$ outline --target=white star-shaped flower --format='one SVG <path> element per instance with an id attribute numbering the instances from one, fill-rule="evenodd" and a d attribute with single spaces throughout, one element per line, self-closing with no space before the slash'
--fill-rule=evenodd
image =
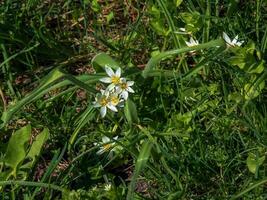
<path id="1" fill-rule="evenodd" d="M 105 77 L 100 79 L 101 82 L 106 83 L 110 83 L 110 85 L 108 87 L 109 90 L 111 90 L 117 85 L 120 83 L 121 73 L 121 68 L 118 68 L 114 74 L 114 72 L 110 67 L 106 66 L 105 65 L 105 70 L 107 74 L 110 77 Z"/>
<path id="2" fill-rule="evenodd" d="M 103 136 L 102 138 L 102 142 L 96 143 L 94 143 L 95 146 L 99 146 L 100 148 L 101 149 L 97 151 L 97 154 L 100 155 L 108 151 L 111 153 L 114 151 L 115 151 L 115 141 L 119 138 L 117 137 L 119 136 L 113 137 L 113 141 L 114 141 L 113 143 L 110 138 L 106 136 Z"/>
<path id="3" fill-rule="evenodd" d="M 134 90 L 130 87 L 134 85 L 134 81 L 126 81 L 126 79 L 125 78 L 121 78 L 120 82 L 116 88 L 117 92 L 121 94 L 120 95 L 123 99 L 127 100 L 129 95 L 128 93 L 134 93 Z"/>
<path id="4" fill-rule="evenodd" d="M 119 112 L 118 111 L 116 107 L 117 106 L 113 104 L 110 100 L 110 92 L 107 90 L 101 90 L 101 94 L 99 93 L 96 95 L 95 102 L 93 102 L 94 105 L 93 106 L 97 108 L 100 107 L 100 114 L 102 118 L 105 117 L 105 116 L 107 112 L 107 108 L 108 108 L 113 111 L 115 112 Z"/>
<path id="5" fill-rule="evenodd" d="M 110 93 L 109 98 L 109 102 L 114 106 L 123 107 L 124 100 L 125 99 L 121 98 L 120 92 L 119 94 L 118 91 L 114 90 Z"/>
<path id="6" fill-rule="evenodd" d="M 200 44 L 199 43 L 198 40 L 195 40 L 191 37 L 188 43 L 188 41 L 185 41 L 186 45 L 189 47 L 195 46 Z"/>
<path id="7" fill-rule="evenodd" d="M 223 38 L 227 44 L 228 48 L 229 47 L 241 46 L 244 42 L 245 41 L 238 41 L 238 35 L 236 35 L 236 37 L 232 40 L 230 39 L 228 35 L 224 32 L 223 33 Z"/>

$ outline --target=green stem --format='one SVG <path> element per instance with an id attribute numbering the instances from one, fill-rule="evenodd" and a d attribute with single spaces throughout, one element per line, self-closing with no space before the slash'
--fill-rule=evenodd
<path id="1" fill-rule="evenodd" d="M 149 73 L 159 62 L 165 58 L 174 56 L 175 55 L 176 55 L 187 52 L 201 50 L 201 49 L 212 48 L 220 46 L 220 47 L 222 46 L 226 47 L 225 42 L 223 39 L 217 39 L 219 40 L 215 40 L 202 44 L 191 47 L 186 47 L 169 51 L 163 52 L 154 57 L 150 59 L 145 68 L 142 74 L 144 78 L 147 78 Z"/>
<path id="2" fill-rule="evenodd" d="M 38 182 L 22 181 L 0 181 L 0 186 L 11 185 L 29 186 L 32 187 L 40 187 L 47 188 L 59 191 L 64 192 L 64 189 L 56 185 L 45 183 Z"/>

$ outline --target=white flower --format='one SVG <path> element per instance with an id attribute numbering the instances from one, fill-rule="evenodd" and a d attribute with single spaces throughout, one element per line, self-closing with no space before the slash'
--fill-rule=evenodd
<path id="1" fill-rule="evenodd" d="M 123 105 L 124 99 L 121 99 L 120 97 L 120 93 L 117 92 L 119 91 L 114 90 L 111 94 L 110 92 L 109 101 L 113 106 L 116 106 L 123 107 Z"/>
<path id="2" fill-rule="evenodd" d="M 238 35 L 232 40 L 230 39 L 228 35 L 224 32 L 223 33 L 223 38 L 227 44 L 228 48 L 229 47 L 241 46 L 244 42 L 245 41 L 238 41 Z"/>
<path id="3" fill-rule="evenodd" d="M 194 40 L 191 36 L 189 43 L 188 41 L 185 41 L 186 45 L 189 47 L 195 46 L 200 44 L 199 43 L 198 40 Z"/>
<path id="4" fill-rule="evenodd" d="M 119 84 L 116 88 L 117 92 L 121 94 L 120 95 L 123 99 L 127 100 L 128 98 L 128 93 L 131 92 L 129 93 L 134 93 L 134 91 L 131 87 L 133 84 L 134 86 L 134 81 L 126 81 L 126 79 L 125 78 L 121 78 L 121 80 Z"/>
<path id="5" fill-rule="evenodd" d="M 185 34 L 189 34 L 191 33 L 187 32 L 185 28 L 179 28 L 179 31 L 175 31 L 176 34 L 182 34 L 187 35 Z"/>
<path id="6" fill-rule="evenodd" d="M 93 102 L 95 108 L 100 107 L 100 113 L 102 118 L 106 115 L 107 111 L 107 107 L 108 108 L 113 111 L 115 112 L 119 112 L 118 111 L 116 107 L 117 106 L 111 103 L 113 102 L 110 102 L 110 92 L 107 90 L 101 90 L 101 95 L 100 93 L 96 95 L 95 102 Z"/>
<path id="7" fill-rule="evenodd" d="M 102 142 L 98 143 L 94 143 L 95 146 L 100 146 L 100 150 L 97 151 L 97 154 L 100 155 L 108 151 L 111 153 L 114 151 L 115 151 L 114 145 L 115 147 L 115 142 L 111 142 L 111 139 L 109 137 L 103 136 L 102 138 Z M 114 139 L 112 140 L 116 141 L 118 138 L 118 136 L 112 138 Z"/>
<path id="8" fill-rule="evenodd" d="M 120 83 L 121 73 L 121 68 L 118 68 L 114 74 L 114 72 L 110 67 L 106 66 L 105 65 L 105 70 L 107 74 L 110 77 L 105 77 L 100 79 L 101 82 L 106 83 L 111 83 L 108 87 L 109 90 L 112 90 L 114 87 Z"/>
<path id="9" fill-rule="evenodd" d="M 111 186 L 113 186 L 109 183 L 105 185 L 104 190 L 106 191 L 110 191 L 111 190 Z"/>

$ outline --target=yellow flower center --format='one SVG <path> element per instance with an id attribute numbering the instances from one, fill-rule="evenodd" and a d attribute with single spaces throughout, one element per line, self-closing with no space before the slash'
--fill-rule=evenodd
<path id="1" fill-rule="evenodd" d="M 99 102 L 101 106 L 106 106 L 108 103 L 108 99 L 104 97 L 99 101 L 101 102 Z"/>
<path id="2" fill-rule="evenodd" d="M 103 145 L 103 147 L 104 151 L 108 151 L 112 146 L 112 144 L 110 143 L 108 144 Z"/>
<path id="3" fill-rule="evenodd" d="M 119 84 L 120 80 L 120 77 L 116 76 L 112 76 L 111 79 L 112 83 L 117 84 Z"/>
<path id="4" fill-rule="evenodd" d="M 121 89 L 125 90 L 126 88 L 127 90 L 127 83 L 121 83 L 120 85 Z"/>
<path id="5" fill-rule="evenodd" d="M 119 102 L 120 101 L 118 97 L 116 96 L 112 96 L 110 99 L 110 100 L 113 105 L 117 105 Z"/>

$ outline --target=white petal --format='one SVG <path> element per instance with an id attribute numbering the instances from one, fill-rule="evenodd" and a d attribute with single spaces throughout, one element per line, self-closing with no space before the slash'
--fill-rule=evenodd
<path id="1" fill-rule="evenodd" d="M 128 92 L 133 93 L 134 93 L 134 90 L 130 87 L 128 87 L 127 90 Z"/>
<path id="2" fill-rule="evenodd" d="M 99 144 L 95 142 L 94 143 L 93 142 L 94 146 L 99 146 Z"/>
<path id="3" fill-rule="evenodd" d="M 120 96 L 124 99 L 127 100 L 128 98 L 128 92 L 127 91 L 123 91 Z"/>
<path id="4" fill-rule="evenodd" d="M 179 28 L 180 31 L 185 32 L 186 32 L 186 29 L 184 28 Z"/>
<path id="5" fill-rule="evenodd" d="M 224 32 L 223 33 L 223 37 L 225 41 L 229 44 L 231 44 L 231 40 L 228 35 Z"/>
<path id="6" fill-rule="evenodd" d="M 188 47 L 191 47 L 191 43 L 186 41 L 185 42 Z"/>
<path id="7" fill-rule="evenodd" d="M 109 97 L 110 93 L 108 89 L 105 90 L 103 95 L 106 97 Z"/>
<path id="8" fill-rule="evenodd" d="M 115 88 L 115 84 L 111 83 L 113 84 L 110 84 L 107 88 L 107 90 L 111 91 Z"/>
<path id="9" fill-rule="evenodd" d="M 117 105 L 117 107 L 124 107 L 124 100 L 120 101 Z"/>
<path id="10" fill-rule="evenodd" d="M 134 85 L 134 81 L 127 81 L 127 85 L 130 86 Z"/>
<path id="11" fill-rule="evenodd" d="M 112 104 L 108 104 L 107 107 L 111 110 L 115 112 L 118 112 L 117 108 L 113 105 Z"/>
<path id="12" fill-rule="evenodd" d="M 111 83 L 112 82 L 111 79 L 112 78 L 107 77 L 99 79 L 101 82 L 106 83 Z"/>
<path id="13" fill-rule="evenodd" d="M 243 43 L 243 41 L 238 42 L 236 44 L 237 46 L 241 46 Z"/>
<path id="14" fill-rule="evenodd" d="M 102 107 L 101 106 L 100 113 L 100 114 L 102 118 L 105 117 L 107 110 L 106 106 Z"/>
<path id="15" fill-rule="evenodd" d="M 232 43 L 235 44 L 237 43 L 238 39 L 238 35 L 233 39 Z"/>
<path id="16" fill-rule="evenodd" d="M 102 138 L 102 142 L 105 143 L 106 143 L 110 142 L 110 138 L 106 136 L 103 136 Z"/>
<path id="17" fill-rule="evenodd" d="M 96 152 L 97 155 L 100 155 L 104 153 L 105 151 L 105 150 L 102 146 L 99 151 Z"/>
<path id="18" fill-rule="evenodd" d="M 96 103 L 92 103 L 94 104 L 93 107 L 97 108 L 102 106 L 97 102 L 94 102 Z"/>
<path id="19" fill-rule="evenodd" d="M 117 140 L 118 138 L 118 136 L 116 136 L 112 138 L 114 139 L 112 140 Z"/>
<path id="20" fill-rule="evenodd" d="M 117 77 L 120 77 L 121 75 L 121 68 L 119 67 L 116 71 L 116 73 L 115 73 Z"/>
<path id="21" fill-rule="evenodd" d="M 113 70 L 109 67 L 107 66 L 106 65 L 105 70 L 108 75 L 108 76 L 112 77 L 114 74 Z"/>
<path id="22" fill-rule="evenodd" d="M 194 39 L 191 37 L 190 39 L 190 43 L 193 44 L 195 44 L 196 43 Z"/>
<path id="23" fill-rule="evenodd" d="M 120 94 L 122 92 L 122 88 L 118 86 L 116 86 L 115 91 L 115 93 Z"/>

